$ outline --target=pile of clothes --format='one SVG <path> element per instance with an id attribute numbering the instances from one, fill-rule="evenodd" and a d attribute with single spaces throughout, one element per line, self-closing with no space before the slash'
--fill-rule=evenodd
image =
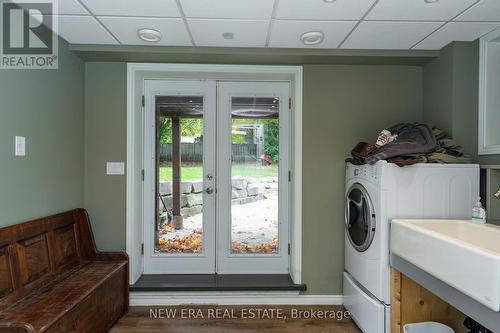
<path id="1" fill-rule="evenodd" d="M 472 163 L 472 158 L 464 153 L 462 147 L 458 145 L 455 141 L 442 130 L 423 123 L 400 123 L 382 131 L 379 135 L 375 144 L 363 142 L 358 143 L 351 152 L 352 158 L 347 160 L 354 164 L 374 164 L 380 160 L 385 160 L 390 163 L 394 163 L 400 166 L 410 165 L 418 163 Z"/>

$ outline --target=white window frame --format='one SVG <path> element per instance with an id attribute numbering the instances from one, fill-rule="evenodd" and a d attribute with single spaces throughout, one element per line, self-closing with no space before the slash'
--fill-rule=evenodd
<path id="1" fill-rule="evenodd" d="M 127 63 L 127 149 L 126 196 L 126 249 L 130 259 L 130 284 L 136 283 L 143 271 L 143 259 L 141 251 L 143 240 L 142 198 L 143 194 L 142 171 L 143 142 L 142 123 L 142 97 L 144 93 L 144 79 L 169 79 L 176 78 L 187 79 L 242 80 L 278 81 L 289 80 L 292 88 L 291 94 L 292 110 L 290 122 L 291 138 L 291 150 L 290 215 L 290 235 L 291 251 L 289 260 L 290 274 L 294 283 L 302 283 L 302 101 L 303 81 L 302 66 L 243 65 L 184 64 Z"/>

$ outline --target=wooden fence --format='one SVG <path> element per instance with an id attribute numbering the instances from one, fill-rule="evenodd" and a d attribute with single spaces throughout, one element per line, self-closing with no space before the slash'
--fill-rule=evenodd
<path id="1" fill-rule="evenodd" d="M 260 160 L 260 156 L 257 156 L 257 144 L 232 144 L 232 158 L 233 162 L 241 163 L 246 162 L 251 162 L 255 161 Z M 181 160 L 184 162 L 202 162 L 203 152 L 202 143 L 181 143 Z M 161 161 L 172 161 L 172 144 L 161 144 L 160 149 L 160 157 Z"/>

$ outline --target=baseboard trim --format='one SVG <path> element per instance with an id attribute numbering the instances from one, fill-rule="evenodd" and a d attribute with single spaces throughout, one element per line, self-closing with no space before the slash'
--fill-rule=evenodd
<path id="1" fill-rule="evenodd" d="M 344 295 L 303 295 L 293 291 L 291 292 L 130 292 L 130 306 L 173 306 L 191 304 L 204 305 L 208 304 L 215 305 L 343 305 Z"/>

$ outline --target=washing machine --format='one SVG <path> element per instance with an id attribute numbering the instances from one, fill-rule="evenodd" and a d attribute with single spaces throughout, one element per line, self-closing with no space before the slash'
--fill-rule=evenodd
<path id="1" fill-rule="evenodd" d="M 390 220 L 398 218 L 470 219 L 472 209 L 479 194 L 479 164 L 419 164 L 402 167 L 381 160 L 373 165 L 363 165 L 359 166 L 348 163 L 346 168 L 345 219 L 345 261 L 344 284 L 344 304 L 353 319 L 364 333 L 390 333 L 390 281 L 389 248 Z"/>

